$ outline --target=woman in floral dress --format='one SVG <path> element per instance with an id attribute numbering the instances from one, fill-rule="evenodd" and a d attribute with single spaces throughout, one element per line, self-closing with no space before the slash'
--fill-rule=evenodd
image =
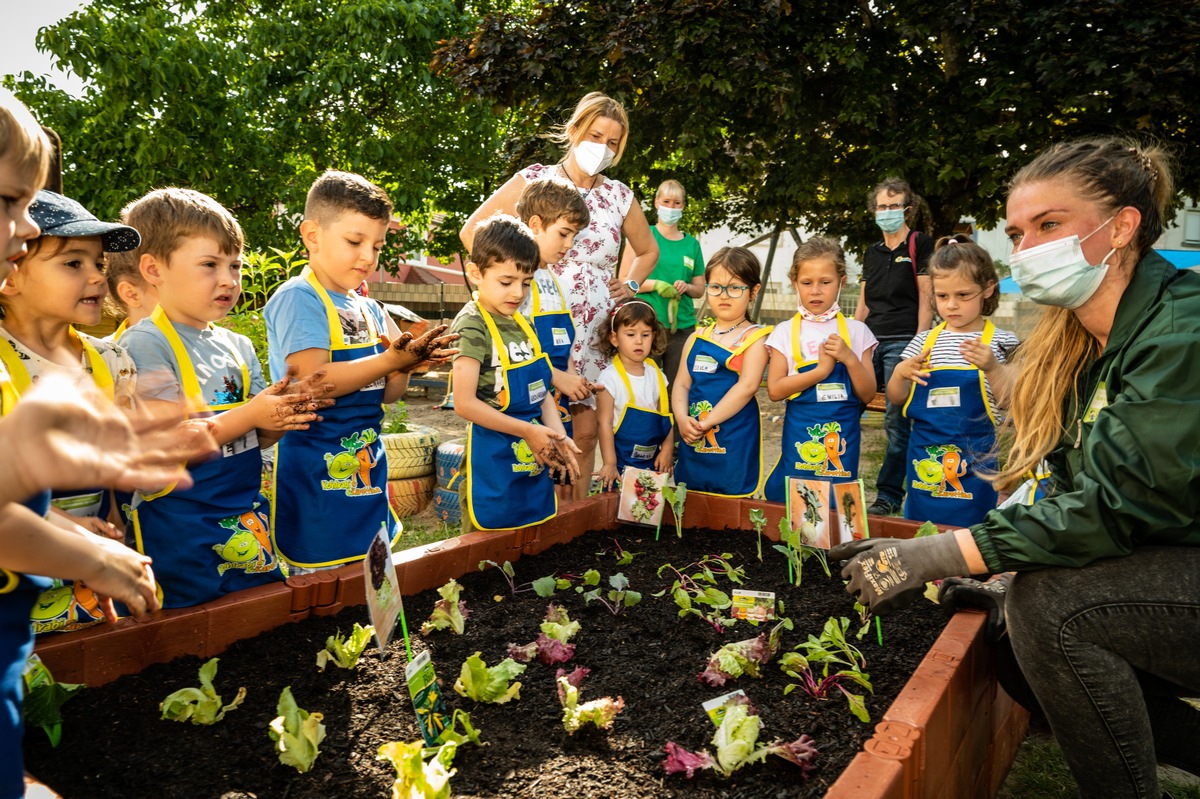
<path id="1" fill-rule="evenodd" d="M 514 214 L 517 199 L 528 182 L 541 179 L 557 179 L 574 184 L 584 198 L 591 216 L 588 226 L 577 234 L 572 247 L 552 268 L 565 294 L 574 318 L 575 334 L 572 357 L 574 369 L 593 384 L 609 361 L 594 346 L 597 329 L 616 302 L 632 298 L 657 261 L 658 249 L 644 214 L 628 186 L 603 176 L 602 170 L 619 162 L 628 138 L 628 118 L 622 105 L 597 91 L 582 97 L 570 119 L 554 139 L 568 149 L 563 161 L 552 165 L 535 164 L 517 173 L 472 213 L 459 234 L 469 253 L 477 223 L 498 212 Z M 573 398 L 572 411 L 575 443 L 582 452 L 580 463 L 584 478 L 575 487 L 575 498 L 586 497 L 589 486 L 588 476 L 594 469 L 597 430 L 595 401 L 590 392 Z M 626 280 L 616 279 L 622 235 L 635 256 Z"/>

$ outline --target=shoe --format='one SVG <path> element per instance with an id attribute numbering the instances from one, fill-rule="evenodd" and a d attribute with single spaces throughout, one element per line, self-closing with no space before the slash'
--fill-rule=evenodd
<path id="1" fill-rule="evenodd" d="M 896 516 L 900 514 L 902 509 L 901 504 L 891 502 L 884 498 L 877 498 L 868 508 L 867 512 L 869 515 L 886 516 Z"/>

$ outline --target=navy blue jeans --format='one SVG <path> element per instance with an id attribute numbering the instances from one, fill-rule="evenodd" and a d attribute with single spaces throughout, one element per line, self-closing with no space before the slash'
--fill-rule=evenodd
<path id="1" fill-rule="evenodd" d="M 1056 568 L 1018 574 L 1007 597 L 1008 631 L 1022 671 L 1042 707 L 1084 799 L 1160 799 L 1156 763 L 1161 762 L 1200 774 L 1200 711 L 1178 698 L 1200 694 L 1200 547 L 1140 547 L 1127 556 L 1101 560 L 1079 569 Z"/>
<path id="2" fill-rule="evenodd" d="M 907 467 L 907 451 L 912 424 L 902 415 L 900 406 L 896 406 L 890 400 L 886 402 L 885 429 L 888 445 L 876 482 L 878 497 L 898 507 L 902 503 L 905 493 L 905 482 Z M 883 368 L 883 382 L 885 386 L 890 379 L 895 368 L 901 359 L 901 354 L 909 340 L 880 341 L 875 357 L 881 360 Z"/>

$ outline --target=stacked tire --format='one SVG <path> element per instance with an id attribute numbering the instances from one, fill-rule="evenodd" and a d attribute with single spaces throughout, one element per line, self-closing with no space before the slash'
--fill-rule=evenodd
<path id="1" fill-rule="evenodd" d="M 424 509 L 432 498 L 436 482 L 434 456 L 440 441 L 439 433 L 432 428 L 421 425 L 409 425 L 409 431 L 402 433 L 386 434 L 381 437 L 388 460 L 388 484 L 389 500 L 398 517 L 403 518 L 417 514 Z"/>
<path id="2" fill-rule="evenodd" d="M 465 474 L 465 439 L 458 439 L 440 444 L 436 449 L 435 461 L 436 483 L 433 498 L 437 517 L 449 525 L 454 526 L 461 525 L 461 511 L 459 502 L 458 489 Z"/>

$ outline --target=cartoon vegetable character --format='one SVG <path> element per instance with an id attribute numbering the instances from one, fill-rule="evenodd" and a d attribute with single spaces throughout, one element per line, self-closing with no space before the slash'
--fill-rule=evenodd
<path id="1" fill-rule="evenodd" d="M 947 493 L 947 483 L 951 486 L 953 491 L 961 494 L 965 492 L 959 479 L 967 473 L 967 464 L 962 458 L 958 447 L 951 445 L 947 445 L 943 454 L 941 463 L 943 479 L 941 489 L 943 494 Z"/>
<path id="2" fill-rule="evenodd" d="M 832 422 L 823 426 L 824 436 L 822 441 L 828 462 L 832 464 L 837 472 L 845 472 L 839 457 L 846 452 L 846 441 L 839 435 L 840 423 Z"/>

